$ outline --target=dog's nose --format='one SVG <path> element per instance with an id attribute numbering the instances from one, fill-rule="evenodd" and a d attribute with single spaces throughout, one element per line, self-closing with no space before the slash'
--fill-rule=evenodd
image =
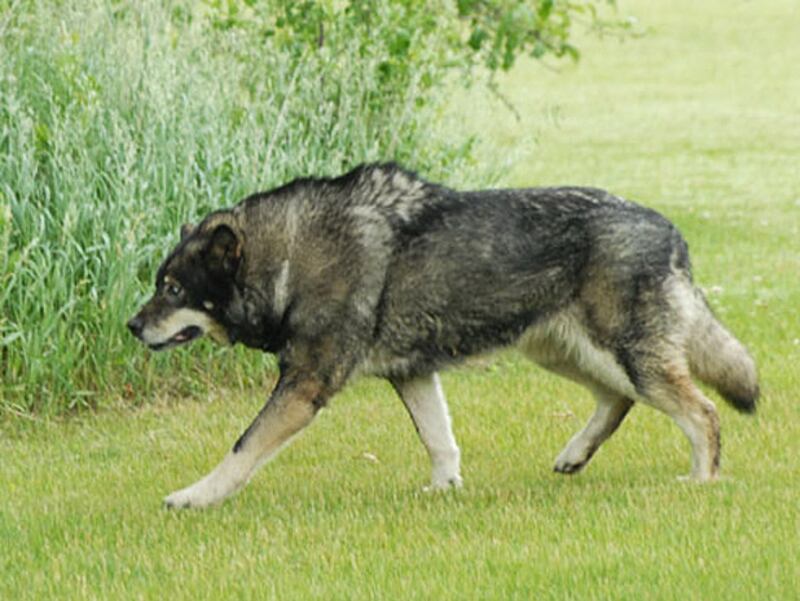
<path id="1" fill-rule="evenodd" d="M 140 338 L 144 327 L 143 319 L 137 315 L 130 320 L 127 324 L 127 326 L 131 332 L 135 337 Z"/>

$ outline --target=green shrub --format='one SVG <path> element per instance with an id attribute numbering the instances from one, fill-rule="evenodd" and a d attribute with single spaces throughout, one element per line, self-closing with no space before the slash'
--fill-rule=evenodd
<path id="1" fill-rule="evenodd" d="M 171 394 L 197 394 L 211 381 L 242 382 L 258 378 L 268 360 L 255 353 L 222 352 L 204 344 L 158 357 L 144 350 L 125 332 L 124 323 L 150 289 L 155 268 L 176 238 L 181 223 L 303 174 L 336 174 L 362 161 L 396 159 L 432 178 L 465 185 L 480 183 L 486 174 L 470 162 L 470 139 L 446 137 L 438 126 L 447 72 L 483 61 L 491 67 L 492 50 L 477 41 L 473 29 L 486 26 L 485 7 L 515 3 L 380 2 L 196 1 L 64 0 L 0 4 L 0 379 L 0 406 L 11 412 L 63 412 L 123 396 L 135 403 L 163 389 Z M 534 50 L 519 37 L 513 52 Z M 502 27 L 485 38 L 506 40 Z"/>

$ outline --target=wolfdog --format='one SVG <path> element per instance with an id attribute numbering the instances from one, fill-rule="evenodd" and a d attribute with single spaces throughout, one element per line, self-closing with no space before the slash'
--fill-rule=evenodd
<path id="1" fill-rule="evenodd" d="M 687 245 L 675 226 L 656 212 L 592 187 L 561 187 L 460 192 L 426 181 L 394 164 L 364 164 L 337 178 L 305 178 L 247 198 L 234 207 L 209 214 L 197 225 L 183 225 L 180 241 L 157 270 L 155 294 L 128 323 L 129 330 L 152 349 L 161 350 L 189 342 L 205 334 L 224 344 L 238 343 L 278 355 L 280 376 L 264 407 L 216 468 L 196 483 L 165 497 L 169 507 L 202 507 L 220 502 L 243 487 L 257 469 L 302 430 L 349 379 L 364 373 L 388 379 L 404 403 L 432 462 L 432 488 L 460 487 L 460 455 L 437 371 L 474 354 L 514 344 L 542 367 L 586 386 L 596 398 L 596 411 L 555 460 L 554 471 L 569 475 L 582 469 L 602 443 L 616 430 L 636 401 L 670 415 L 691 442 L 691 479 L 705 482 L 718 476 L 720 459 L 719 418 L 715 406 L 692 381 L 694 377 L 712 386 L 738 411 L 754 412 L 759 392 L 755 364 L 743 345 L 718 322 L 692 278 Z"/>

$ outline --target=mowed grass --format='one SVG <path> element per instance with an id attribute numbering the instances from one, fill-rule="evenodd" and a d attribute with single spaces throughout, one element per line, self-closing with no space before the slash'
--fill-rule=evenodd
<path id="1" fill-rule="evenodd" d="M 135 411 L 123 408 L 71 419 L 3 422 L 0 437 L 0 599 L 72 598 L 487 599 L 791 599 L 800 591 L 800 480 L 800 316 L 800 192 L 797 167 L 800 157 L 798 6 L 793 2 L 641 2 L 622 5 L 651 29 L 644 39 L 626 42 L 586 40 L 582 64 L 555 73 L 526 64 L 500 83 L 524 117 L 519 123 L 498 103 L 471 95 L 455 100 L 453 110 L 486 139 L 486 161 L 529 151 L 508 169 L 504 184 L 533 185 L 570 182 L 603 186 L 661 210 L 681 227 L 692 248 L 696 276 L 722 320 L 752 349 L 761 369 L 764 396 L 756 418 L 741 416 L 719 401 L 723 430 L 723 481 L 703 486 L 680 483 L 675 477 L 689 470 L 689 446 L 671 420 L 647 407 L 637 407 L 584 473 L 568 478 L 551 473 L 552 459 L 593 410 L 590 395 L 507 352 L 446 374 L 443 379 L 463 455 L 464 489 L 454 494 L 424 494 L 429 464 L 404 409 L 384 382 L 359 380 L 338 396 L 307 432 L 262 471 L 238 497 L 211 511 L 174 513 L 160 509 L 161 496 L 200 477 L 221 458 L 267 397 L 265 389 L 220 389 L 204 403 L 167 399 Z"/>
<path id="2" fill-rule="evenodd" d="M 551 460 L 590 408 L 586 396 L 505 355 L 491 365 L 445 376 L 463 454 L 466 487 L 454 494 L 426 494 L 420 490 L 428 476 L 428 461 L 403 408 L 383 382 L 363 381 L 348 389 L 295 444 L 259 473 L 239 496 L 212 511 L 169 512 L 158 506 L 162 495 L 199 477 L 221 457 L 258 408 L 261 398 L 242 394 L 214 396 L 207 404 L 186 403 L 22 428 L 2 443 L 2 597 L 7 598 L 323 598 L 327 599 L 478 598 L 781 599 L 797 588 L 797 457 L 787 438 L 800 435 L 795 422 L 780 424 L 766 414 L 753 421 L 724 411 L 727 479 L 708 487 L 677 482 L 676 476 L 688 468 L 688 449 L 672 423 L 640 407 L 584 474 L 569 479 L 550 472 Z"/>

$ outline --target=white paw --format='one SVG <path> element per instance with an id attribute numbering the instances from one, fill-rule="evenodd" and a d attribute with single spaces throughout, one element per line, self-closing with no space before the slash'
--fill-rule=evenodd
<path id="1" fill-rule="evenodd" d="M 188 489 L 182 489 L 171 494 L 164 498 L 163 502 L 165 506 L 170 509 L 178 509 L 189 508 L 193 506 L 192 500 L 192 496 L 188 491 Z"/>
<path id="2" fill-rule="evenodd" d="M 167 508 L 173 509 L 196 508 L 202 508 L 217 504 L 224 500 L 228 496 L 237 490 L 237 488 L 215 486 L 213 480 L 205 478 L 190 486 L 175 492 L 165 497 L 164 503 Z"/>
<path id="3" fill-rule="evenodd" d="M 717 481 L 721 478 L 717 475 L 687 474 L 689 475 L 682 475 L 677 477 L 678 481 L 693 484 L 701 484 L 713 482 Z"/>
<path id="4" fill-rule="evenodd" d="M 207 507 L 221 500 L 209 495 L 198 486 L 194 485 L 169 494 L 164 500 L 164 504 L 167 508 L 174 509 L 197 508 Z"/>
<path id="5" fill-rule="evenodd" d="M 572 474 L 578 472 L 587 464 L 590 457 L 589 453 L 585 452 L 581 449 L 576 451 L 573 447 L 569 446 L 560 453 L 555 462 L 553 470 L 563 474 Z"/>
<path id="6" fill-rule="evenodd" d="M 462 488 L 463 484 L 463 481 L 460 474 L 456 473 L 451 475 L 437 475 L 432 478 L 431 484 L 423 488 L 423 492 L 432 492 L 454 490 Z"/>

